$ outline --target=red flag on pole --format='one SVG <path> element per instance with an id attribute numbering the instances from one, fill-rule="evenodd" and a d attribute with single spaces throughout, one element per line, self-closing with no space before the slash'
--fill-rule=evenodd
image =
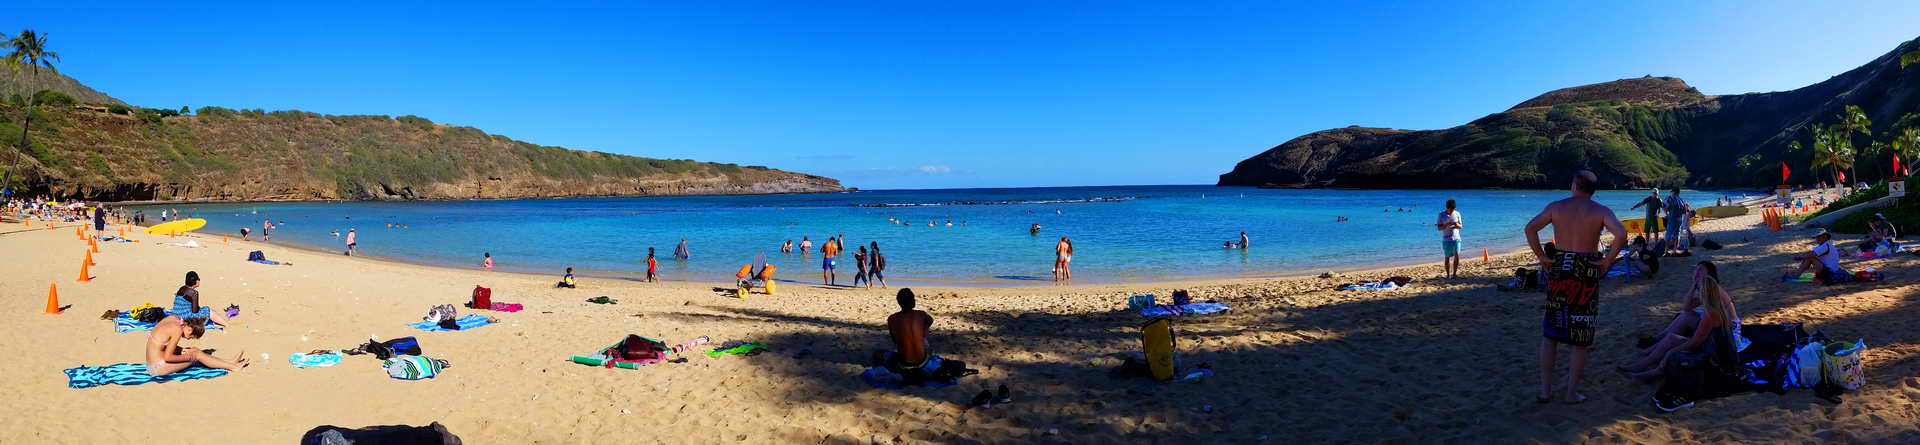
<path id="1" fill-rule="evenodd" d="M 1782 183 L 1785 184 L 1788 180 L 1789 175 L 1790 171 L 1786 164 L 1783 160 L 1780 164 L 1781 168 L 1781 173 Z"/>
<path id="2" fill-rule="evenodd" d="M 1843 185 L 1846 183 L 1845 176 L 1843 171 L 1836 170 L 1837 184 L 1839 185 Z"/>
<path id="3" fill-rule="evenodd" d="M 1906 174 L 1905 170 L 1902 165 L 1897 153 L 1892 154 L 1892 170 L 1899 173 L 1904 176 Z"/>

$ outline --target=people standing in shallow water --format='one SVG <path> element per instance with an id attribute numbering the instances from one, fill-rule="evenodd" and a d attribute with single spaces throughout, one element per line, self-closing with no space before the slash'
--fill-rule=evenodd
<path id="1" fill-rule="evenodd" d="M 1598 284 L 1615 257 L 1596 250 L 1603 230 L 1611 232 L 1614 238 L 1604 252 L 1619 252 L 1626 242 L 1626 231 L 1611 209 L 1592 200 L 1598 178 L 1591 171 L 1577 172 L 1571 183 L 1572 197 L 1551 203 L 1527 224 L 1523 233 L 1547 276 L 1547 299 L 1542 327 L 1543 335 L 1539 349 L 1539 370 L 1541 379 L 1537 402 L 1546 403 L 1553 401 L 1552 383 L 1559 343 L 1569 345 L 1572 355 L 1563 402 L 1571 404 L 1584 402 L 1587 398 L 1578 391 L 1593 339 L 1597 314 Z M 1543 250 L 1538 232 L 1551 225 L 1558 249 L 1552 256 Z"/>
<path id="2" fill-rule="evenodd" d="M 1068 237 L 1062 236 L 1056 244 L 1056 260 L 1054 270 L 1054 282 L 1059 283 L 1070 281 L 1071 277 L 1070 264 L 1073 252 L 1073 247 Z"/>
<path id="3" fill-rule="evenodd" d="M 1029 229 L 1030 235 L 1038 235 L 1042 228 L 1040 224 L 1036 223 L 1032 223 Z"/>
<path id="4" fill-rule="evenodd" d="M 837 256 L 840 252 L 838 238 L 830 237 L 823 245 L 821 250 L 822 254 L 822 270 L 823 284 L 828 285 L 836 285 L 837 275 Z"/>
<path id="5" fill-rule="evenodd" d="M 1462 217 L 1456 209 L 1456 200 L 1447 200 L 1445 209 L 1438 216 L 1435 226 L 1442 234 L 1443 264 L 1446 278 L 1457 278 L 1460 260 Z"/>
<path id="6" fill-rule="evenodd" d="M 883 289 L 887 288 L 883 272 L 888 266 L 885 256 L 881 252 L 876 242 L 870 242 L 870 249 L 868 259 L 869 263 L 868 268 L 869 279 L 868 280 L 868 288 L 870 288 L 877 282 Z"/>
<path id="7" fill-rule="evenodd" d="M 803 257 L 807 255 L 813 246 L 813 242 L 808 237 L 804 236 L 799 245 L 799 250 Z"/>
<path id="8" fill-rule="evenodd" d="M 690 252 L 687 239 L 682 238 L 676 247 L 674 252 L 674 256 L 676 260 L 684 261 L 690 259 Z"/>
<path id="9" fill-rule="evenodd" d="M 851 286 L 856 287 L 860 286 L 862 282 L 868 281 L 868 255 L 866 246 L 857 246 L 857 251 L 852 255 L 856 266 L 856 273 Z"/>
<path id="10" fill-rule="evenodd" d="M 1238 248 L 1243 249 L 1247 249 L 1249 246 L 1249 238 L 1246 232 L 1242 231 L 1239 235 L 1239 239 Z"/>
<path id="11" fill-rule="evenodd" d="M 646 282 L 658 282 L 657 265 L 657 261 L 655 257 L 655 249 L 650 247 L 647 254 L 646 261 Z"/>

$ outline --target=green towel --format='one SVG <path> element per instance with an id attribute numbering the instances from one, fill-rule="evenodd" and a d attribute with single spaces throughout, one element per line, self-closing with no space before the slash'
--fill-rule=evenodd
<path id="1" fill-rule="evenodd" d="M 606 296 L 601 296 L 585 300 L 590 303 L 601 304 L 617 304 L 617 300 L 612 299 Z"/>
<path id="2" fill-rule="evenodd" d="M 755 350 L 770 350 L 769 346 L 756 342 L 750 342 L 745 344 L 725 349 L 711 351 L 706 353 L 709 357 L 720 357 L 726 355 L 742 355 Z"/>

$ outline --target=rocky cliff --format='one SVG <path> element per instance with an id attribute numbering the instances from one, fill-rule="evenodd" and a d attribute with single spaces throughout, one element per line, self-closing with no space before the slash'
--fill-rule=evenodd
<path id="1" fill-rule="evenodd" d="M 95 200 L 386 200 L 783 193 L 844 191 L 838 180 L 763 167 L 639 157 L 535 145 L 465 127 L 442 125 L 415 116 L 333 116 L 295 111 L 230 110 L 210 106 L 186 117 L 167 110 L 80 106 L 68 107 L 41 106 L 34 111 L 31 145 L 20 159 L 23 191 Z M 12 162 L 20 133 L 21 107 L 0 104 L 0 169 Z"/>
<path id="2" fill-rule="evenodd" d="M 1560 188 L 1574 170 L 1594 169 L 1606 186 L 1618 188 L 1670 185 L 1701 187 L 1771 186 L 1779 183 L 1778 163 L 1785 162 L 1802 172 L 1809 171 L 1810 151 L 1788 152 L 1787 142 L 1797 140 L 1810 146 L 1809 124 L 1833 122 L 1846 104 L 1861 107 L 1875 124 L 1873 140 L 1881 140 L 1885 129 L 1920 125 L 1909 113 L 1920 113 L 1920 64 L 1899 67 L 1899 56 L 1920 49 L 1917 38 L 1862 66 L 1816 84 L 1785 92 L 1705 96 L 1678 78 L 1665 77 L 1634 78 L 1556 90 L 1463 125 L 1447 129 L 1418 131 L 1355 127 L 1318 131 L 1290 140 L 1243 161 L 1221 176 L 1218 185 L 1389 188 Z M 1883 178 L 1890 153 L 1861 152 L 1858 175 L 1870 179 Z M 1810 183 L 1817 180 L 1796 172 L 1794 183 Z M 1867 147 L 1870 138 L 1861 135 L 1855 145 Z"/>

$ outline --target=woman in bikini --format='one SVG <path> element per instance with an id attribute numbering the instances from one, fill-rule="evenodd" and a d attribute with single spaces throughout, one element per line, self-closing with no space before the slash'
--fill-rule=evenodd
<path id="1" fill-rule="evenodd" d="M 169 316 L 156 323 L 151 331 L 145 353 L 148 373 L 154 377 L 162 376 L 183 370 L 197 363 L 208 367 L 236 371 L 249 365 L 249 361 L 243 352 L 236 354 L 232 360 L 218 358 L 205 350 L 197 348 L 179 346 L 181 340 L 198 339 L 204 334 L 206 318 L 189 318 L 185 319 L 175 316 Z"/>

